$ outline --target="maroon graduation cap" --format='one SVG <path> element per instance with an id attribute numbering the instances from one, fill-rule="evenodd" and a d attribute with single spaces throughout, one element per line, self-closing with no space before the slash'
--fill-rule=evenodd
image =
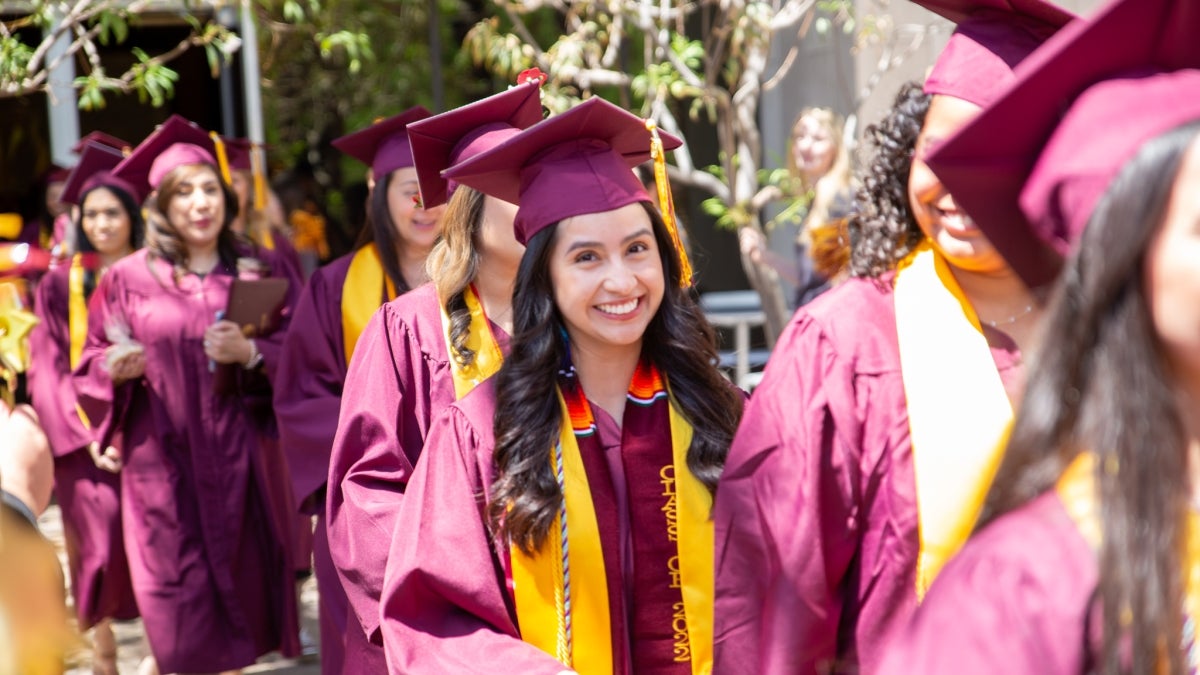
<path id="1" fill-rule="evenodd" d="M 252 144 L 248 139 L 240 138 L 220 137 L 224 146 L 229 169 L 234 170 L 252 170 Z"/>
<path id="2" fill-rule="evenodd" d="M 147 195 L 158 187 L 164 177 L 178 166 L 193 164 L 207 164 L 215 168 L 217 164 L 213 151 L 213 143 L 207 132 L 198 125 L 178 115 L 172 115 L 143 141 L 114 169 L 113 173 L 133 186 L 143 195 Z"/>
<path id="3" fill-rule="evenodd" d="M 540 230 L 567 217 L 612 210 L 639 201 L 652 202 L 632 169 L 650 158 L 652 136 L 644 120 L 596 96 L 562 113 L 532 126 L 496 146 L 446 170 L 443 176 L 492 196 L 519 205 L 514 224 L 516 239 L 524 245 Z M 682 140 L 659 131 L 665 151 L 682 146 Z"/>
<path id="4" fill-rule="evenodd" d="M 76 154 L 82 154 L 83 150 L 90 144 L 100 144 L 119 151 L 123 154 L 133 148 L 128 142 L 121 139 L 101 131 L 93 131 L 82 137 L 72 148 L 72 152 Z"/>
<path id="5" fill-rule="evenodd" d="M 112 170 L 124 159 L 123 153 L 112 146 L 98 143 L 87 143 L 81 149 L 79 162 L 66 181 L 62 194 L 62 202 L 80 205 L 80 197 L 96 187 L 104 186 L 119 189 L 128 194 L 138 203 L 145 197 L 127 181 L 113 174 Z"/>
<path id="6" fill-rule="evenodd" d="M 44 174 L 44 182 L 47 186 L 51 183 L 62 182 L 66 180 L 72 170 L 70 167 L 64 167 L 51 163 Z"/>
<path id="7" fill-rule="evenodd" d="M 983 106 L 989 105 L 1014 79 L 1014 68 L 1052 34 L 1075 18 L 1072 14 L 1044 0 L 913 0 L 918 4 L 956 23 L 957 27 L 933 67 L 925 83 L 926 93 L 950 95 Z"/>
<path id="8" fill-rule="evenodd" d="M 539 83 L 533 81 L 517 85 L 503 92 L 461 107 L 408 125 L 407 131 L 417 172 L 423 208 L 431 208 L 447 202 L 455 186 L 442 177 L 443 170 L 493 148 L 543 119 Z"/>
<path id="9" fill-rule="evenodd" d="M 370 167 L 377 182 L 396 169 L 415 166 L 406 129 L 407 125 L 429 117 L 432 113 L 422 106 L 416 106 L 397 115 L 377 122 L 366 128 L 341 137 L 331 142 L 333 146 Z"/>
<path id="10" fill-rule="evenodd" d="M 1032 288 L 1052 281 L 1103 192 L 1119 170 L 1145 141 L 1200 116 L 1200 45 L 1194 30 L 1200 23 L 1200 4 L 1190 0 L 1117 0 L 1088 21 L 1080 21 L 1065 28 L 1023 65 L 1016 83 L 990 107 L 929 155 L 928 164 L 1023 280 Z"/>

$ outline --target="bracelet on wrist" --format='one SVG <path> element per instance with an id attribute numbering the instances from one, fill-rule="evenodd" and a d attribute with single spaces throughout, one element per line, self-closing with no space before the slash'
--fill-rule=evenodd
<path id="1" fill-rule="evenodd" d="M 250 347 L 250 356 L 244 364 L 243 367 L 247 370 L 253 370 L 259 367 L 263 360 L 263 355 L 258 349 L 254 339 L 250 339 L 248 340 Z"/>

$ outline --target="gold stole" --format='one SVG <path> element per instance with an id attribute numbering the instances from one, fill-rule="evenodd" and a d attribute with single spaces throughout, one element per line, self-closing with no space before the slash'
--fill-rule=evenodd
<path id="1" fill-rule="evenodd" d="M 899 352 L 909 420 L 917 499 L 920 548 L 916 573 L 916 593 L 921 599 L 944 564 L 958 551 L 972 530 L 1001 459 L 1013 413 L 975 312 L 956 282 L 945 260 L 925 243 L 899 265 L 895 280 L 894 295 Z"/>
<path id="2" fill-rule="evenodd" d="M 1084 539 L 1094 551 L 1098 552 L 1102 543 L 1101 515 L 1095 483 L 1095 456 L 1084 451 L 1074 459 L 1056 482 L 1056 491 L 1067 513 Z M 1200 515 L 1190 510 L 1188 514 L 1185 568 L 1183 579 L 1186 589 L 1184 609 L 1196 625 L 1200 625 Z"/>
<path id="3" fill-rule="evenodd" d="M 264 223 L 259 234 L 259 243 L 265 248 L 269 250 L 275 250 L 276 246 L 272 229 L 273 229 L 269 223 Z"/>
<path id="4" fill-rule="evenodd" d="M 386 287 L 386 302 L 397 297 L 395 287 L 385 273 L 375 243 L 370 243 L 358 250 L 353 256 L 344 282 L 341 306 L 345 357 L 348 366 L 360 335 L 373 314 L 381 305 L 381 295 Z"/>
<path id="5" fill-rule="evenodd" d="M 559 399 L 562 417 L 559 442 L 562 450 L 569 545 L 565 546 L 561 536 L 561 516 L 556 517 L 547 540 L 533 556 L 526 555 L 516 546 L 510 546 L 516 612 L 522 639 L 549 654 L 582 675 L 607 675 L 614 672 L 607 580 L 598 526 L 588 482 L 567 405 L 560 392 Z M 692 428 L 672 404 L 669 408 L 677 507 L 680 574 L 694 675 L 712 672 L 713 553 L 714 549 L 713 526 L 710 516 L 712 500 L 708 490 L 692 475 L 685 459 L 692 438 Z M 563 553 L 565 549 L 571 573 L 570 606 L 564 607 Z M 549 459 L 553 464 L 555 449 L 551 449 Z M 567 640 L 567 623 L 573 636 Z"/>
<path id="6" fill-rule="evenodd" d="M 464 292 L 464 299 L 470 313 L 470 319 L 466 347 L 474 352 L 474 359 L 470 365 L 465 366 L 458 361 L 451 343 L 450 328 L 450 320 L 443 304 L 439 302 L 440 315 L 455 392 L 456 399 L 461 399 L 476 386 L 497 372 L 503 361 L 503 355 L 492 332 L 486 315 L 473 287 L 469 285 Z"/>
<path id="7" fill-rule="evenodd" d="M 86 340 L 88 327 L 88 308 L 84 290 L 84 282 L 85 270 L 82 264 L 82 255 L 77 253 L 73 256 L 68 275 L 68 328 L 70 344 L 69 361 L 72 371 L 78 366 Z M 90 421 L 80 406 L 76 403 L 76 411 L 85 428 L 91 429 Z"/>

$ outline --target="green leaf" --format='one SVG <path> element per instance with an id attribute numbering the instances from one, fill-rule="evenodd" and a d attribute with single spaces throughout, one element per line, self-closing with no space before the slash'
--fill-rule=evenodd
<path id="1" fill-rule="evenodd" d="M 719 218 L 725 216 L 728 212 L 728 206 L 718 197 L 714 196 L 706 199 L 701 202 L 701 206 L 704 212 L 711 216 Z"/>
<path id="2" fill-rule="evenodd" d="M 305 16 L 304 11 L 300 4 L 294 0 L 285 0 L 282 7 L 282 13 L 285 20 L 289 22 L 298 24 L 304 21 Z"/>
<path id="3" fill-rule="evenodd" d="M 220 77 L 221 63 L 222 59 L 220 50 L 213 44 L 209 43 L 204 46 L 208 64 L 210 69 L 211 77 L 216 78 Z"/>

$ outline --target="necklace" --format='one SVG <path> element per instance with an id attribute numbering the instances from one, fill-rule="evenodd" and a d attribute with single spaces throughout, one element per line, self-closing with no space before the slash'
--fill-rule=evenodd
<path id="1" fill-rule="evenodd" d="M 1004 319 L 990 320 L 983 320 L 981 321 L 992 328 L 1010 325 L 1032 312 L 1034 305 L 1030 303 L 1022 310 Z"/>

